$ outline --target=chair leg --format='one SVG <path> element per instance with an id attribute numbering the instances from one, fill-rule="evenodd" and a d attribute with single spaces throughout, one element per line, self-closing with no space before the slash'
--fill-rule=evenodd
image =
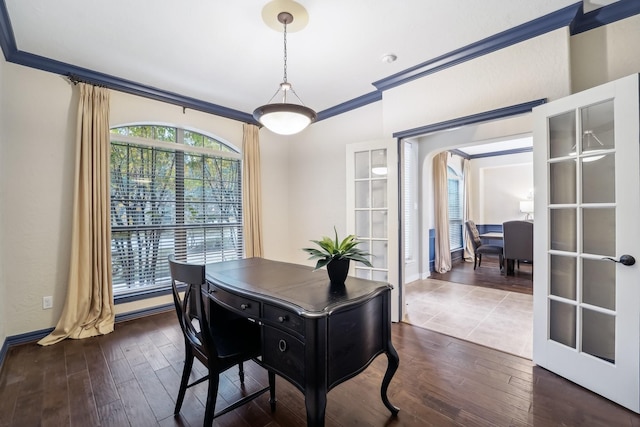
<path id="1" fill-rule="evenodd" d="M 239 375 L 240 383 L 243 384 L 244 384 L 245 375 L 243 367 L 243 362 L 239 362 L 238 366 L 239 368 Z"/>
<path id="2" fill-rule="evenodd" d="M 208 390 L 205 412 L 205 417 L 204 421 L 203 426 L 212 426 L 215 414 L 215 409 L 218 390 L 219 380 L 219 373 L 213 372 L 210 369 L 209 373 Z"/>
<path id="3" fill-rule="evenodd" d="M 269 392 L 270 394 L 269 402 L 270 404 L 271 410 L 273 413 L 276 409 L 276 401 L 277 403 L 276 394 L 276 386 L 275 373 L 272 371 L 268 371 Z"/>
<path id="4" fill-rule="evenodd" d="M 476 269 L 478 256 L 477 254 L 474 254 L 474 270 Z"/>
<path id="5" fill-rule="evenodd" d="M 482 258 L 482 254 L 479 254 L 478 257 L 478 267 L 482 266 L 481 265 Z"/>
<path id="6" fill-rule="evenodd" d="M 189 380 L 194 359 L 194 356 L 189 343 L 186 343 L 185 359 L 182 377 L 174 411 L 174 415 L 178 415 L 180 411 L 185 395 Z"/>

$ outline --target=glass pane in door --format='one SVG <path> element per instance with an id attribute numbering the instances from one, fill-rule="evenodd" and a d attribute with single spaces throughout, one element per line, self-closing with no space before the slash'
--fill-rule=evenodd
<path id="1" fill-rule="evenodd" d="M 550 323 L 550 339 L 557 342 L 576 349 L 576 306 L 554 300 L 551 300 L 549 309 Z"/>
<path id="2" fill-rule="evenodd" d="M 550 192 L 550 204 L 571 204 L 576 203 L 577 198 L 576 193 L 576 162 L 572 158 L 572 160 L 556 162 L 550 164 L 550 181 L 552 184 L 549 190 Z"/>
<path id="3" fill-rule="evenodd" d="M 585 157 L 581 159 L 582 173 L 582 203 L 613 203 L 615 196 L 615 176 L 611 172 L 615 167 L 614 153 Z"/>
<path id="4" fill-rule="evenodd" d="M 369 153 L 365 151 L 361 152 L 357 152 L 354 154 L 355 170 L 355 178 L 358 179 L 369 178 L 370 165 L 369 158 Z"/>
<path id="5" fill-rule="evenodd" d="M 563 209 L 550 209 L 550 237 L 551 249 L 565 251 L 575 252 L 577 247 L 577 241 L 576 230 L 577 222 L 576 209 L 570 208 Z"/>
<path id="6" fill-rule="evenodd" d="M 568 156 L 576 156 L 576 137 L 575 133 L 576 127 L 576 115 L 575 111 L 570 111 L 548 119 L 549 123 L 549 158 L 551 159 Z"/>
<path id="7" fill-rule="evenodd" d="M 616 291 L 615 287 L 616 273 L 616 264 L 608 260 L 596 259 L 583 259 L 582 264 L 583 274 L 582 272 L 583 284 L 583 302 L 595 306 L 597 306 L 611 310 L 615 310 L 615 305 Z"/>
<path id="8" fill-rule="evenodd" d="M 615 229 L 616 225 L 615 212 L 615 208 L 583 208 L 583 252 L 591 254 L 595 254 L 604 256 L 615 257 L 616 248 L 615 235 L 610 232 Z"/>
<path id="9" fill-rule="evenodd" d="M 576 269 L 577 265 L 575 257 L 555 255 L 550 255 L 550 294 L 556 296 L 576 301 L 577 296 L 576 287 Z"/>
<path id="10" fill-rule="evenodd" d="M 611 363 L 615 363 L 615 317 L 611 315 L 584 308 L 582 310 L 582 351 L 602 359 Z"/>
<path id="11" fill-rule="evenodd" d="M 358 210 L 358 208 L 370 208 L 369 185 L 369 181 L 356 181 L 355 184 L 355 206 Z"/>
<path id="12" fill-rule="evenodd" d="M 604 102 L 581 108 L 581 115 L 582 133 L 581 150 L 582 154 L 596 154 L 601 151 L 615 148 L 614 127 L 614 103 L 612 99 Z"/>

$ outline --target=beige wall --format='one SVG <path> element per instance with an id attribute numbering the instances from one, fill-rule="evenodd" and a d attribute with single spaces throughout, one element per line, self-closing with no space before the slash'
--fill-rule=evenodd
<path id="1" fill-rule="evenodd" d="M 0 342 L 3 344 L 7 335 L 6 331 L 5 308 L 7 298 L 5 290 L 4 266 L 5 262 L 4 251 L 4 246 L 1 242 L 4 242 L 4 223 L 3 221 L 4 203 L 6 188 L 6 182 L 1 172 L 4 168 L 3 160 L 4 156 L 4 151 L 7 139 L 5 135 L 4 116 L 6 98 L 3 90 L 4 86 L 4 70 L 6 66 L 6 62 L 0 58 Z"/>
<path id="2" fill-rule="evenodd" d="M 2 97 L 5 102 L 4 116 L 2 165 L 0 179 L 6 187 L 3 197 L 2 215 L 4 276 L 2 285 L 7 302 L 3 319 L 8 336 L 24 333 L 53 326 L 60 314 L 66 287 L 70 233 L 72 192 L 74 161 L 73 126 L 75 111 L 71 85 L 61 77 L 13 64 L 6 64 L 4 68 L 4 83 Z M 42 298 L 45 294 L 53 296 L 55 306 L 50 310 L 42 310 Z"/>
<path id="3" fill-rule="evenodd" d="M 380 139 L 382 134 L 382 113 L 380 103 L 375 103 L 312 125 L 302 133 L 289 138 L 288 181 L 289 204 L 278 209 L 287 212 L 289 240 L 285 242 L 281 240 L 267 242 L 267 246 L 278 252 L 286 253 L 287 261 L 312 264 L 301 248 L 309 246 L 309 240 L 332 234 L 334 225 L 341 236 L 346 233 L 346 144 Z"/>
<path id="4" fill-rule="evenodd" d="M 640 71 L 637 54 L 639 18 L 634 17 L 607 28 L 574 37 L 569 44 L 566 28 L 456 66 L 385 92 L 382 101 L 315 124 L 299 135 L 281 138 L 261 129 L 265 257 L 294 262 L 308 262 L 301 249 L 309 240 L 331 231 L 334 225 L 341 231 L 346 227 L 345 149 L 348 143 L 392 137 L 391 133 L 538 98 L 558 98 L 569 92 L 571 67 L 573 81 L 583 87 Z M 71 85 L 62 77 L 0 61 L 1 102 L 0 117 L 0 298 L 0 339 L 54 326 L 62 309 L 67 277 L 72 195 L 76 98 Z M 111 115 L 114 124 L 151 120 L 208 130 L 235 145 L 241 145 L 241 127 L 238 123 L 189 110 L 184 115 L 181 108 L 114 92 Z M 469 127 L 444 135 L 431 135 L 421 140 L 421 188 L 428 188 L 430 157 L 437 151 L 499 136 L 514 135 L 530 131 L 531 125 L 525 117 L 474 127 Z M 588 70 L 576 64 L 590 62 L 590 45 L 605 42 L 608 66 Z M 420 229 L 431 226 L 431 205 L 425 191 L 421 196 Z M 161 303 L 165 299 L 117 306 L 119 313 Z M 53 295 L 53 310 L 41 310 L 43 295 Z"/>
<path id="5" fill-rule="evenodd" d="M 419 127 L 430 124 L 543 98 L 556 99 L 570 94 L 569 41 L 568 27 L 557 30 L 460 64 L 386 91 L 383 96 L 384 112 L 384 128 L 386 132 L 391 133 Z"/>
<path id="6" fill-rule="evenodd" d="M 519 212 L 519 202 L 526 199 L 533 190 L 533 156 L 530 152 L 517 154 L 475 159 L 471 161 L 472 193 L 477 196 L 472 210 L 477 213 L 473 219 L 479 224 L 501 224 L 506 221 L 520 219 L 525 219 L 525 214 Z"/>
<path id="7" fill-rule="evenodd" d="M 640 14 L 620 21 L 571 37 L 571 52 L 572 88 L 574 93 L 635 73 L 640 72 L 640 57 L 638 53 L 640 44 Z"/>

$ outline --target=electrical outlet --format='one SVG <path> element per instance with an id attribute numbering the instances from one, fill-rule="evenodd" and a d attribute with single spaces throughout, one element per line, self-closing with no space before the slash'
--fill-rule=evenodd
<path id="1" fill-rule="evenodd" d="M 42 300 L 42 308 L 45 309 L 51 309 L 53 304 L 53 297 L 51 296 L 44 296 Z"/>

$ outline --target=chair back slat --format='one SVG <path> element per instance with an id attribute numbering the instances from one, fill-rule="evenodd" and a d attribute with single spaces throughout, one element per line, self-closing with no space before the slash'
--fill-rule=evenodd
<path id="1" fill-rule="evenodd" d="M 172 283 L 172 292 L 177 315 L 186 340 L 193 346 L 195 351 L 208 358 L 214 358 L 218 356 L 211 334 L 202 296 L 202 287 L 205 283 L 205 265 L 184 263 L 176 260 L 170 255 L 169 261 Z M 185 285 L 184 293 L 181 298 L 178 287 L 179 283 Z"/>

